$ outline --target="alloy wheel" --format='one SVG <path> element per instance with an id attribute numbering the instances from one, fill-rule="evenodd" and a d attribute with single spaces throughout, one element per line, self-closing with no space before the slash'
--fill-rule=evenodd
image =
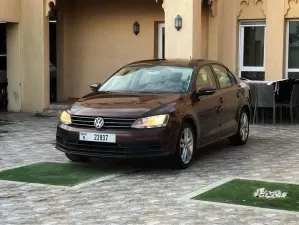
<path id="1" fill-rule="evenodd" d="M 193 133 L 190 128 L 186 127 L 181 134 L 180 143 L 180 153 L 181 159 L 184 164 L 188 164 L 191 161 L 194 149 L 194 140 Z"/>
<path id="2" fill-rule="evenodd" d="M 248 117 L 246 113 L 242 113 L 241 119 L 240 122 L 240 136 L 242 140 L 242 141 L 246 141 L 248 137 L 249 131 L 249 124 Z"/>

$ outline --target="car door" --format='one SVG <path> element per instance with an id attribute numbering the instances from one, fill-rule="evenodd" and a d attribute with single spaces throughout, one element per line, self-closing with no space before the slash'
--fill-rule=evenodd
<path id="1" fill-rule="evenodd" d="M 228 69 L 221 65 L 216 64 L 212 64 L 212 68 L 215 75 L 220 89 L 221 103 L 223 110 L 220 120 L 221 128 L 223 135 L 229 135 L 234 133 L 237 131 L 238 123 L 238 118 L 239 100 L 240 96 L 239 91 L 239 87 L 236 80 L 233 76 Z"/>
<path id="2" fill-rule="evenodd" d="M 220 107 L 220 93 L 217 86 L 216 81 L 211 68 L 208 64 L 200 68 L 196 77 L 196 90 L 198 90 L 202 87 L 209 86 L 217 89 L 216 93 L 212 95 L 202 96 L 194 103 L 195 111 L 196 109 L 198 119 L 200 122 L 200 133 L 201 131 L 200 145 L 206 144 L 217 138 L 217 137 L 221 135 L 220 122 L 219 120 L 221 112 Z"/>

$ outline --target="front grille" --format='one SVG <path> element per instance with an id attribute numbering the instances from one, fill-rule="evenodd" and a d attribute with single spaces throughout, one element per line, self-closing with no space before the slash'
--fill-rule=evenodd
<path id="1" fill-rule="evenodd" d="M 77 149 L 101 152 L 111 152 L 128 153 L 141 152 L 145 152 L 155 150 L 160 150 L 162 146 L 158 143 L 150 143 L 147 145 L 129 144 L 125 144 L 105 143 L 92 142 L 76 141 L 67 141 L 66 143 L 66 147 L 72 149 Z"/>
<path id="2" fill-rule="evenodd" d="M 160 143 L 144 143 L 126 144 L 104 143 L 91 142 L 77 141 L 72 141 L 68 140 L 64 142 L 62 138 L 57 137 L 57 145 L 65 150 L 74 154 L 80 154 L 80 153 L 88 155 L 101 156 L 132 156 L 145 155 L 143 156 L 150 155 L 156 155 L 165 154 Z"/>
<path id="3" fill-rule="evenodd" d="M 135 121 L 136 119 L 115 118 L 114 118 L 102 117 L 104 120 L 104 127 L 103 125 L 102 129 L 127 129 L 131 128 L 131 126 Z M 97 117 L 81 116 L 71 116 L 72 122 L 72 126 L 77 127 L 91 128 L 95 128 L 94 123 L 94 122 Z"/>

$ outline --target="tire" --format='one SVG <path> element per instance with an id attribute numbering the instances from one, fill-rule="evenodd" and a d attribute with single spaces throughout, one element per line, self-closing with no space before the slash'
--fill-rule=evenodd
<path id="1" fill-rule="evenodd" d="M 241 112 L 238 124 L 238 132 L 233 136 L 229 138 L 230 143 L 233 145 L 238 145 L 236 146 L 244 145 L 247 143 L 249 135 L 249 114 L 248 110 L 244 109 Z"/>
<path id="2" fill-rule="evenodd" d="M 193 159 L 194 151 L 196 147 L 196 137 L 194 129 L 190 124 L 186 123 L 185 123 L 181 126 L 180 131 L 177 140 L 177 142 L 175 154 L 173 157 L 173 161 L 175 168 L 180 169 L 184 169 L 188 168 Z M 185 145 L 188 143 L 186 142 L 190 142 L 189 145 Z"/>
<path id="3" fill-rule="evenodd" d="M 86 162 L 90 161 L 89 157 L 85 156 L 70 154 L 67 153 L 65 154 L 67 158 L 73 162 Z"/>

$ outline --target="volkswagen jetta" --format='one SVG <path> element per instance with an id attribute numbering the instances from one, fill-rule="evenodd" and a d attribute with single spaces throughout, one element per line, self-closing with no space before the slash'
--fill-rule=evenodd
<path id="1" fill-rule="evenodd" d="M 244 145 L 247 141 L 249 133 L 250 102 L 248 85 L 245 84 L 226 67 L 218 62 L 203 60 L 151 60 L 132 63 L 123 67 L 102 84 L 92 84 L 91 88 L 93 92 L 81 98 L 72 106 L 61 114 L 57 129 L 57 149 L 62 150 L 71 161 L 86 161 L 93 157 L 127 158 L 169 156 L 179 167 L 186 168 L 192 160 L 195 150 L 225 138 L 229 138 L 230 142 L 235 145 Z"/>

